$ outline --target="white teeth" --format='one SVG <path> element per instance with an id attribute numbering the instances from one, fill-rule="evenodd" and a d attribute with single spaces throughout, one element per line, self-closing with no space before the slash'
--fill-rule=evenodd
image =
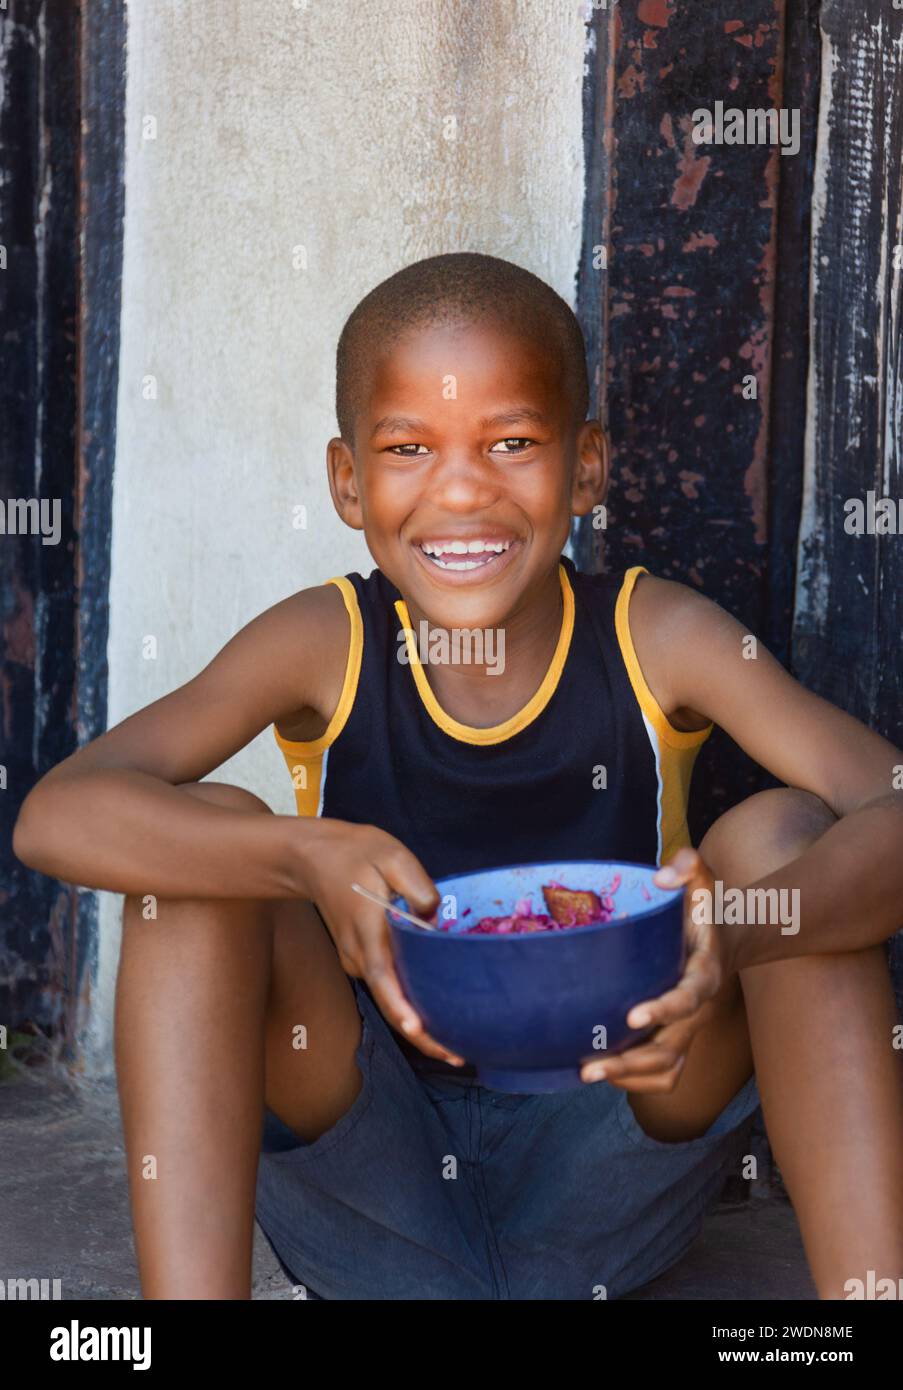
<path id="1" fill-rule="evenodd" d="M 459 555 L 492 553 L 497 554 L 502 553 L 510 547 L 511 541 L 499 541 L 473 540 L 469 542 L 456 540 L 448 543 L 428 542 L 421 543 L 421 549 L 428 555 L 433 558 L 446 554 L 455 554 Z"/>

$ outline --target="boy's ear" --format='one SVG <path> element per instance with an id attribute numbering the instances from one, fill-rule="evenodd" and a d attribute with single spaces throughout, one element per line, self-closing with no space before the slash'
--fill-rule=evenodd
<path id="1" fill-rule="evenodd" d="M 343 521 L 353 529 L 363 530 L 362 508 L 355 477 L 353 453 L 349 445 L 339 437 L 334 437 L 327 444 L 327 468 L 330 491 L 336 511 Z"/>
<path id="2" fill-rule="evenodd" d="M 610 455 L 607 436 L 598 420 L 586 420 L 579 430 L 576 445 L 576 457 L 571 502 L 572 515 L 586 516 L 595 505 L 603 501 L 607 493 Z"/>

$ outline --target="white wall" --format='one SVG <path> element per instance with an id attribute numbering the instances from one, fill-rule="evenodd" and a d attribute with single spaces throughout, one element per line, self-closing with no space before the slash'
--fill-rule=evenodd
<path id="1" fill-rule="evenodd" d="M 334 432 L 334 346 L 344 319 L 363 294 L 392 271 L 429 254 L 465 249 L 499 254 L 534 270 L 571 301 L 580 243 L 583 184 L 581 96 L 586 6 L 574 0 L 191 0 L 129 0 L 125 254 L 112 549 L 109 720 L 111 726 L 196 674 L 239 627 L 279 598 L 338 573 L 373 568 L 364 544 L 333 513 L 325 479 L 325 442 Z M 88 1070 L 109 1071 L 121 897 L 101 895 L 100 956 L 87 1041 Z M 269 731 L 216 773 L 261 794 L 276 811 L 292 812 L 291 785 Z M 292 507 L 307 506 L 307 530 L 292 529 Z M 156 660 L 142 655 L 146 636 L 157 638 Z M 297 246 L 306 248 L 307 270 L 292 266 Z M 147 376 L 156 378 L 156 400 L 143 395 Z M 156 120 L 156 139 L 145 138 L 149 118 Z"/>

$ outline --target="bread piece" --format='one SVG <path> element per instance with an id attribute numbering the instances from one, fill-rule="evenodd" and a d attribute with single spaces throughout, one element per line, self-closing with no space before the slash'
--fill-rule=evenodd
<path id="1" fill-rule="evenodd" d="M 585 925 L 600 919 L 602 915 L 600 897 L 593 891 L 570 890 L 560 887 L 544 886 L 542 890 L 548 912 L 559 925 Z"/>

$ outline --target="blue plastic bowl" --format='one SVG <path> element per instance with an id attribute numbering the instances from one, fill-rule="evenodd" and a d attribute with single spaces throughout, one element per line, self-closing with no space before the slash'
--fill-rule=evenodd
<path id="1" fill-rule="evenodd" d="M 430 1035 L 475 1065 L 481 1085 L 515 1094 L 557 1091 L 580 1086 L 579 1063 L 617 1053 L 643 1040 L 653 1029 L 630 1029 L 625 1018 L 635 1003 L 658 996 L 678 982 L 684 963 L 682 920 L 684 889 L 664 890 L 652 883 L 655 866 L 619 861 L 576 860 L 507 867 L 438 880 L 441 922 L 444 903 L 458 924 L 450 930 L 429 932 L 388 915 L 399 978 Z M 517 900 L 530 896 L 535 911 L 546 910 L 541 888 L 552 880 L 572 889 L 600 891 L 619 873 L 622 881 L 614 897 L 616 916 L 608 922 L 548 932 L 497 935 L 465 934 L 482 916 L 511 913 Z M 396 895 L 392 900 L 407 910 L 406 899 Z"/>

